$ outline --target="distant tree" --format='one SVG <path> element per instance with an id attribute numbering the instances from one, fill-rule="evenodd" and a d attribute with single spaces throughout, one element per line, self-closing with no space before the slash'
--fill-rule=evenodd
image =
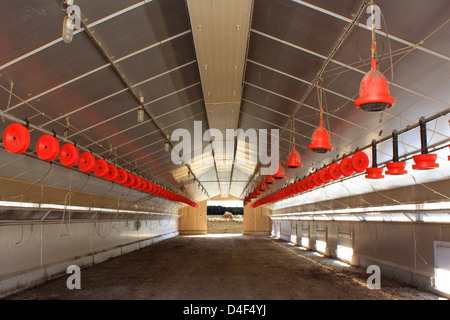
<path id="1" fill-rule="evenodd" d="M 208 206 L 207 209 L 207 215 L 222 215 L 226 212 L 225 211 L 231 212 L 234 215 L 243 215 L 243 207 L 233 207 L 213 206 Z"/>

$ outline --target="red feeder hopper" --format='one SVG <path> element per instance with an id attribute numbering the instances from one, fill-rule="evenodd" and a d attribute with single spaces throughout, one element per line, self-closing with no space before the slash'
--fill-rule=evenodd
<path id="1" fill-rule="evenodd" d="M 112 164 L 110 164 L 109 163 L 107 172 L 105 176 L 105 179 L 112 182 L 113 181 L 115 181 L 118 175 L 118 169 Z"/>
<path id="2" fill-rule="evenodd" d="M 278 170 L 277 171 L 273 176 L 273 178 L 278 179 L 282 179 L 286 177 L 284 174 L 284 170 L 281 164 L 281 162 L 279 162 Z"/>
<path id="3" fill-rule="evenodd" d="M 376 69 L 376 59 L 372 57 L 371 62 L 371 70 L 365 75 L 360 84 L 359 94 L 359 98 L 354 101 L 354 106 L 362 110 L 374 112 L 375 111 L 382 111 L 393 106 L 395 102 L 394 98 L 390 96 L 389 87 L 387 81 L 385 77 L 381 72 Z"/>
<path id="4" fill-rule="evenodd" d="M 30 143 L 30 133 L 26 127 L 18 123 L 13 123 L 8 126 L 4 132 L 3 137 L 3 141 L 5 149 L 10 153 L 19 154 L 23 153 L 28 147 Z"/>
<path id="5" fill-rule="evenodd" d="M 59 157 L 60 162 L 65 166 L 70 167 L 74 166 L 78 161 L 79 157 L 79 152 L 77 148 L 73 145 L 68 143 L 63 146 L 60 150 Z"/>
<path id="6" fill-rule="evenodd" d="M 109 170 L 109 166 L 107 162 L 103 159 L 97 159 L 95 163 L 94 172 L 94 174 L 98 177 L 102 178 L 106 176 Z"/>
<path id="7" fill-rule="evenodd" d="M 326 167 L 321 170 L 320 171 L 320 176 L 321 180 L 325 183 L 327 183 L 331 181 L 331 177 L 329 173 L 329 169 L 330 168 Z"/>
<path id="8" fill-rule="evenodd" d="M 333 148 L 330 144 L 328 131 L 324 128 L 323 127 L 323 121 L 324 120 L 320 119 L 320 125 L 314 132 L 312 136 L 311 143 L 308 147 L 308 148 L 314 152 L 319 153 L 325 153 L 332 150 Z"/>
<path id="9" fill-rule="evenodd" d="M 293 145 L 293 149 L 288 156 L 287 162 L 285 165 L 286 167 L 291 168 L 297 168 L 302 166 L 300 154 L 295 150 L 295 145 Z"/>
<path id="10" fill-rule="evenodd" d="M 355 170 L 352 164 L 352 162 L 351 158 L 347 157 L 346 157 L 340 161 L 340 169 L 343 175 L 347 177 L 353 174 Z"/>
<path id="11" fill-rule="evenodd" d="M 96 161 L 94 156 L 91 153 L 87 152 L 83 152 L 80 156 L 78 162 L 78 166 L 81 171 L 86 173 L 90 173 L 94 169 Z"/>
<path id="12" fill-rule="evenodd" d="M 421 154 L 413 156 L 415 163 L 412 167 L 414 169 L 424 170 L 433 169 L 439 167 L 439 164 L 435 163 L 437 156 L 436 154 L 428 154 L 427 142 L 426 129 L 426 125 L 422 117 L 419 122 L 420 126 L 421 142 Z"/>
<path id="13" fill-rule="evenodd" d="M 116 178 L 116 182 L 119 184 L 124 184 L 126 182 L 127 178 L 127 174 L 126 170 L 122 169 L 119 169 L 118 172 L 118 174 Z"/>
<path id="14" fill-rule="evenodd" d="M 355 171 L 361 173 L 359 172 L 364 172 L 367 168 L 369 164 L 369 159 L 367 155 L 363 152 L 361 151 L 357 151 L 352 157 L 352 165 Z"/>
<path id="15" fill-rule="evenodd" d="M 53 136 L 49 134 L 45 134 L 39 138 L 36 147 L 36 152 L 40 159 L 47 161 L 53 161 L 58 156 L 59 150 L 59 143 L 57 139 Z"/>
<path id="16" fill-rule="evenodd" d="M 329 174 L 332 179 L 335 180 L 339 179 L 342 175 L 342 171 L 341 171 L 339 163 L 335 162 L 336 163 L 332 163 L 329 167 Z"/>

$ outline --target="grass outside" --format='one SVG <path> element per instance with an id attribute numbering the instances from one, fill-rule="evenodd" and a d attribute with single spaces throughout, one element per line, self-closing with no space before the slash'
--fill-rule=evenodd
<path id="1" fill-rule="evenodd" d="M 236 233 L 238 234 L 243 233 L 243 215 L 237 215 L 233 216 L 233 220 L 226 220 L 220 215 L 207 215 L 207 233 L 213 234 L 216 233 Z"/>

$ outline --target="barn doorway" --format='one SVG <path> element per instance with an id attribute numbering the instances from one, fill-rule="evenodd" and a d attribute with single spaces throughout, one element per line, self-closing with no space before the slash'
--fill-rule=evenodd
<path id="1" fill-rule="evenodd" d="M 207 202 L 207 234 L 242 234 L 244 229 L 243 218 L 244 210 L 243 205 L 243 201 L 239 200 L 212 200 Z"/>

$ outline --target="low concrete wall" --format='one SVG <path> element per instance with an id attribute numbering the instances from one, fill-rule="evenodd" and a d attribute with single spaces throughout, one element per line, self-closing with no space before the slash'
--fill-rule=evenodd
<path id="1" fill-rule="evenodd" d="M 66 274 L 66 270 L 69 265 L 76 265 L 81 268 L 105 261 L 114 257 L 140 249 L 165 239 L 178 235 L 178 221 L 174 218 L 121 221 L 73 221 L 69 224 L 50 222 L 31 223 L 25 221 L 19 224 L 0 225 L 0 298 L 31 287 L 53 278 Z"/>

